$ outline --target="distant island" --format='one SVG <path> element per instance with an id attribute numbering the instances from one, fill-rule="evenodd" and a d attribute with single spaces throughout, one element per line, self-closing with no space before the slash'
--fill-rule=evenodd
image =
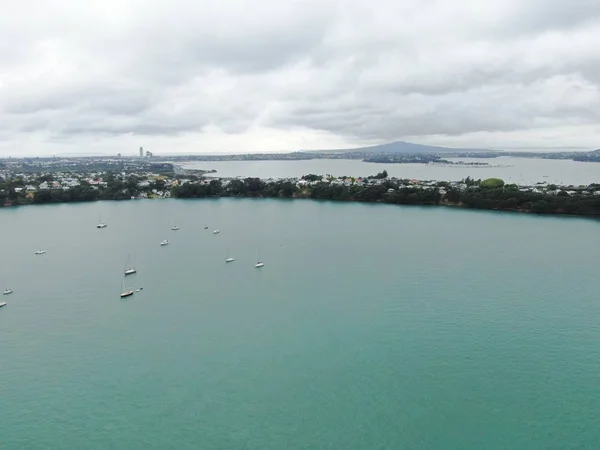
<path id="1" fill-rule="evenodd" d="M 600 216 L 600 183 L 583 186 L 558 186 L 542 182 L 531 186 L 505 184 L 503 180 L 496 178 L 482 180 L 469 178 L 452 182 L 392 178 L 384 171 L 372 176 L 358 177 L 308 174 L 300 178 L 270 179 L 249 178 L 206 178 L 207 171 L 182 170 L 175 164 L 144 161 L 87 159 L 74 161 L 22 162 L 14 161 L 0 165 L 0 205 L 7 207 L 22 205 L 110 200 L 173 198 L 209 198 L 230 197 L 308 199 L 381 203 L 405 205 L 439 205 L 477 209 L 591 216 Z"/>
<path id="2" fill-rule="evenodd" d="M 533 152 L 505 151 L 471 148 L 454 148 L 423 145 L 405 142 L 394 142 L 388 144 L 350 149 L 324 150 L 301 150 L 293 152 L 283 153 L 220 154 L 216 155 L 200 155 L 196 154 L 162 157 L 156 157 L 155 161 L 170 162 L 197 161 L 201 162 L 224 161 L 291 161 L 325 159 L 341 159 L 360 160 L 366 162 L 398 164 L 424 164 L 437 163 L 454 164 L 446 158 L 466 158 L 489 159 L 504 157 L 571 160 L 582 162 L 600 162 L 600 149 L 584 152 Z M 462 163 L 475 166 L 475 163 Z"/>
<path id="3" fill-rule="evenodd" d="M 438 163 L 450 165 L 460 164 L 472 166 L 485 165 L 471 162 L 451 162 L 448 158 L 492 159 L 503 157 L 566 160 L 582 162 L 600 162 L 600 149 L 581 152 L 566 151 L 562 152 L 533 152 L 505 151 L 471 148 L 455 148 L 423 145 L 399 141 L 381 145 L 350 149 L 326 150 L 303 150 L 281 153 L 200 154 L 152 156 L 144 158 L 130 157 L 110 157 L 44 158 L 40 157 L 15 159 L 0 158 L 0 171 L 5 167 L 18 166 L 25 172 L 41 171 L 48 167 L 54 170 L 111 170 L 121 166 L 125 171 L 139 170 L 143 168 L 159 171 L 173 171 L 173 166 L 185 171 L 180 163 L 189 162 L 263 161 L 294 161 L 328 159 L 358 160 L 366 162 L 397 164 L 425 164 Z"/>

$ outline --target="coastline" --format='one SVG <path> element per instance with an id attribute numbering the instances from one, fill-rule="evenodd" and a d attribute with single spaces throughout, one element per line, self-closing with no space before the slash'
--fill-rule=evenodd
<path id="1" fill-rule="evenodd" d="M 232 199 L 273 200 L 282 200 L 293 201 L 308 200 L 341 203 L 364 203 L 404 206 L 427 207 L 442 207 L 475 211 L 483 211 L 503 213 L 524 214 L 543 216 L 566 217 L 574 217 L 596 219 L 600 219 L 600 211 L 596 212 L 583 213 L 562 211 L 534 211 L 533 209 L 517 208 L 506 208 L 496 207 L 486 208 L 470 206 L 460 203 L 447 202 L 431 203 L 393 203 L 382 200 L 369 201 L 369 200 L 315 198 L 304 196 L 280 197 L 257 196 L 241 195 L 214 195 L 203 197 L 179 197 L 151 198 L 107 199 L 85 200 L 61 202 L 37 203 L 21 204 L 8 206 L 4 205 L 0 205 L 0 212 L 4 209 L 37 206 L 46 206 L 73 203 L 116 202 L 142 200 L 209 200 Z"/>
<path id="2" fill-rule="evenodd" d="M 600 183 L 576 186 L 561 186 L 543 181 L 528 185 L 506 184 L 501 178 L 476 179 L 467 177 L 460 181 L 419 180 L 390 177 L 386 170 L 366 177 L 319 175 L 312 173 L 294 178 L 238 178 L 210 177 L 211 172 L 203 170 L 186 170 L 177 165 L 169 165 L 174 170 L 170 174 L 148 170 L 124 172 L 105 170 L 101 172 L 10 173 L 0 180 L 0 205 L 5 207 L 38 204 L 49 204 L 106 200 L 122 200 L 168 198 L 290 198 L 428 206 L 446 206 L 457 208 L 592 217 L 600 216 Z"/>

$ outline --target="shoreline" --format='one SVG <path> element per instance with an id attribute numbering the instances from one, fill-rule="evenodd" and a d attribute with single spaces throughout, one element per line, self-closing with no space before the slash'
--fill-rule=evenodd
<path id="1" fill-rule="evenodd" d="M 506 184 L 501 178 L 476 179 L 468 177 L 460 181 L 445 181 L 390 178 L 386 170 L 371 176 L 357 177 L 308 174 L 301 177 L 264 179 L 251 177 L 241 178 L 210 177 L 210 172 L 182 171 L 177 165 L 173 168 L 180 173 L 168 174 L 146 171 L 116 172 L 107 170 L 102 172 L 9 174 L 0 180 L 0 205 L 5 207 L 36 204 L 51 204 L 105 200 L 122 200 L 168 198 L 294 198 L 369 203 L 384 203 L 404 205 L 437 206 L 450 206 L 455 208 L 594 217 L 600 216 L 600 183 L 577 186 L 562 186 L 545 182 L 524 185 Z"/>
<path id="2" fill-rule="evenodd" d="M 7 205 L 0 205 L 0 212 L 4 209 L 38 206 L 48 206 L 66 204 L 77 204 L 103 202 L 116 202 L 148 200 L 182 200 L 187 201 L 233 199 L 268 200 L 305 201 L 310 200 L 320 202 L 351 203 L 367 204 L 390 205 L 412 207 L 426 207 L 430 208 L 439 207 L 444 207 L 452 209 L 463 210 L 519 214 L 542 216 L 600 219 L 600 212 L 590 213 L 581 213 L 561 211 L 535 211 L 531 209 L 507 208 L 481 208 L 464 205 L 459 203 L 443 202 L 434 204 L 428 203 L 392 203 L 381 200 L 372 201 L 360 200 L 320 199 L 303 196 L 285 197 L 279 197 L 227 195 L 228 196 L 213 196 L 184 198 L 180 197 L 152 198 L 116 199 L 104 199 L 61 202 L 35 203 L 6 206 Z"/>

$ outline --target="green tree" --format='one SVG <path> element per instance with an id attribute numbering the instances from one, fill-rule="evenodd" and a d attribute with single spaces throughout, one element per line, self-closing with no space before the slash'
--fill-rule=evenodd
<path id="1" fill-rule="evenodd" d="M 484 180 L 480 183 L 480 187 L 488 189 L 495 189 L 502 188 L 505 184 L 503 180 L 498 178 L 489 178 L 485 180 Z"/>

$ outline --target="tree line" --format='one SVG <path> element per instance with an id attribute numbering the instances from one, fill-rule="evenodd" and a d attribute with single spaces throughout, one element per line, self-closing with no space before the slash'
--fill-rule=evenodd
<path id="1" fill-rule="evenodd" d="M 544 213 L 586 215 L 600 215 L 600 195 L 577 193 L 571 194 L 555 186 L 548 186 L 554 193 L 523 191 L 513 184 L 506 185 L 501 179 L 476 180 L 469 178 L 464 179 L 460 186 L 446 182 L 439 182 L 429 185 L 410 184 L 407 180 L 388 179 L 385 171 L 374 176 L 366 178 L 361 182 L 339 183 L 336 178 L 310 174 L 303 177 L 305 184 L 299 184 L 290 180 L 267 181 L 256 178 L 235 179 L 228 182 L 218 179 L 208 181 L 194 177 L 188 182 L 174 185 L 170 191 L 171 196 L 178 198 L 238 197 L 265 198 L 305 198 L 339 201 L 376 202 L 405 205 L 444 205 L 478 209 L 521 211 Z M 104 178 L 107 186 L 92 186 L 84 182 L 67 190 L 58 189 L 40 190 L 32 195 L 24 192 L 16 193 L 14 181 L 0 181 L 0 204 L 31 204 L 94 201 L 99 200 L 122 200 L 137 196 L 142 192 L 165 189 L 165 183 L 161 180 L 152 181 L 147 187 L 140 188 L 138 184 L 141 178 L 131 176 L 124 180 L 109 175 Z M 589 189 L 599 191 L 600 185 L 591 185 Z M 369 180 L 377 180 L 376 184 Z"/>

